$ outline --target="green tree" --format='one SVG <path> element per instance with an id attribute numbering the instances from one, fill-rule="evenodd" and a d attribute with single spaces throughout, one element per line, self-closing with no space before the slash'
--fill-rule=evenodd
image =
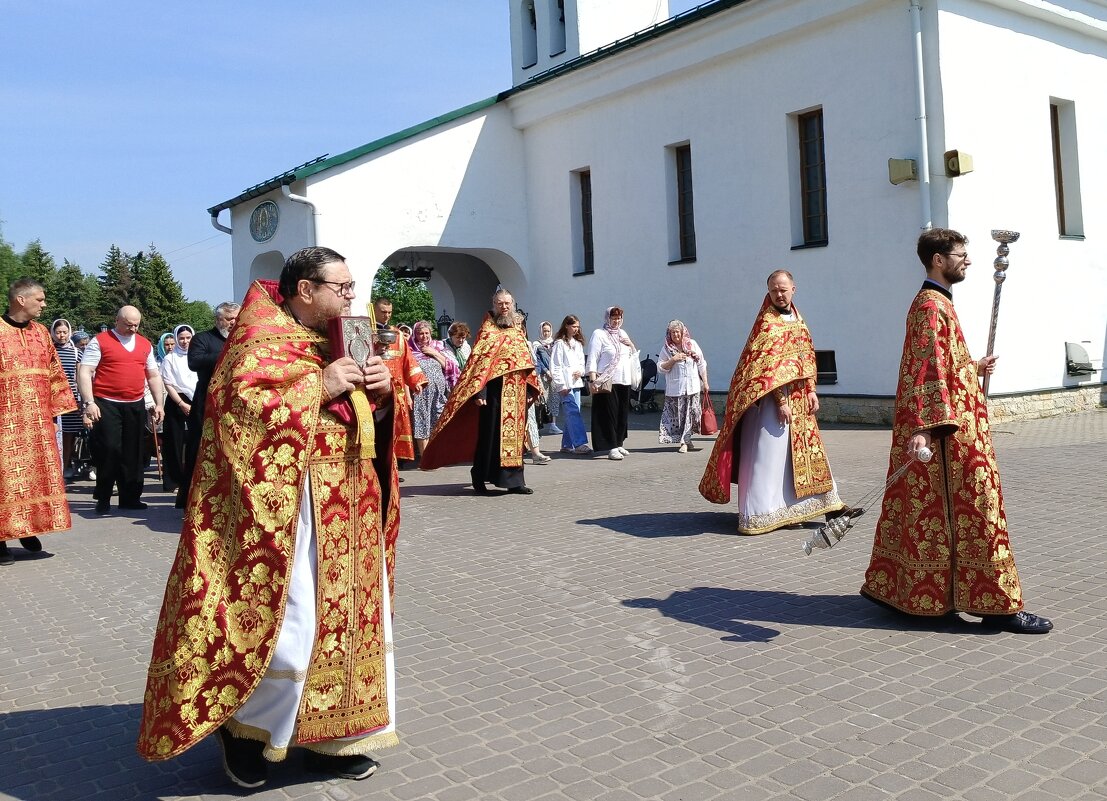
<path id="1" fill-rule="evenodd" d="M 143 321 L 140 329 L 144 336 L 154 341 L 163 333 L 184 322 L 185 300 L 181 284 L 176 281 L 168 264 L 152 243 L 147 251 L 138 253 L 132 260 L 131 272 L 136 292 L 134 304 L 142 313 Z"/>
<path id="2" fill-rule="evenodd" d="M 24 266 L 22 261 L 10 244 L 4 240 L 0 230 L 0 285 L 4 294 L 2 302 L 3 311 L 7 311 L 7 290 L 13 282 L 24 275 Z"/>
<path id="3" fill-rule="evenodd" d="M 134 305 L 137 298 L 131 266 L 131 257 L 112 244 L 104 261 L 98 266 L 102 274 L 97 280 L 101 291 L 101 304 L 98 310 L 97 319 L 91 323 L 95 328 L 102 323 L 113 324 L 119 308 L 126 305 Z"/>
<path id="4" fill-rule="evenodd" d="M 381 266 L 374 277 L 372 298 L 387 297 L 393 301 L 393 312 L 391 324 L 398 325 L 402 323 L 410 325 L 420 320 L 428 320 L 433 324 L 436 318 L 433 297 L 427 288 L 426 282 L 419 279 L 398 278 L 390 267 Z M 437 330 L 433 334 L 437 338 Z"/>
<path id="5" fill-rule="evenodd" d="M 190 325 L 196 333 L 211 329 L 214 325 L 214 309 L 210 304 L 204 301 L 185 301 L 180 323 Z"/>
<path id="6" fill-rule="evenodd" d="M 62 267 L 58 270 L 53 290 L 47 297 L 50 319 L 63 318 L 68 319 L 75 330 L 83 328 L 87 331 L 89 327 L 99 322 L 100 288 L 94 277 L 85 275 L 79 266 L 65 259 Z"/>

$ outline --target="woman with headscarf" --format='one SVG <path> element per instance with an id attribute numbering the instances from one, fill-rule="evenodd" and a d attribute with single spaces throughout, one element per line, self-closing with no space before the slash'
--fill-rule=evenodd
<path id="1" fill-rule="evenodd" d="M 63 369 L 79 408 L 81 404 L 81 397 L 77 389 L 76 376 L 76 366 L 79 360 L 79 353 L 71 338 L 71 326 L 67 319 L 60 318 L 53 321 L 50 329 L 54 345 Z M 62 465 L 64 478 L 70 478 L 74 475 L 71 464 L 76 436 L 84 431 L 82 412 L 78 410 L 61 415 L 62 445 Z"/>
<path id="2" fill-rule="evenodd" d="M 448 394 L 461 375 L 455 361 L 448 357 L 442 342 L 433 339 L 431 322 L 425 320 L 415 322 L 409 341 L 410 348 L 428 381 L 427 385 L 413 398 L 413 438 L 415 442 L 417 457 L 421 454 L 446 404 Z"/>
<path id="3" fill-rule="evenodd" d="M 551 353 L 552 394 L 560 398 L 560 408 L 564 413 L 565 428 L 562 434 L 561 453 L 591 454 L 593 449 L 587 444 L 587 433 L 580 412 L 580 397 L 585 371 L 584 339 L 580 331 L 579 319 L 573 315 L 567 315 L 557 333 Z"/>
<path id="4" fill-rule="evenodd" d="M 623 446 L 628 430 L 629 401 L 632 378 L 632 364 L 636 350 L 632 341 L 622 328 L 624 314 L 622 308 L 613 306 L 606 308 L 603 327 L 597 329 L 591 334 L 587 359 L 587 367 L 592 407 L 592 446 L 595 451 L 607 451 L 610 460 L 621 460 L 630 452 Z"/>
<path id="5" fill-rule="evenodd" d="M 178 325 L 170 335 L 165 335 L 159 341 L 159 346 L 169 337 L 175 344 L 162 360 L 160 371 L 166 391 L 165 414 L 162 440 L 163 490 L 174 492 L 185 479 L 185 444 L 189 415 L 199 376 L 188 366 L 188 351 L 194 331 L 189 325 Z"/>
<path id="6" fill-rule="evenodd" d="M 700 395 L 708 391 L 706 360 L 698 344 L 693 340 L 687 327 L 679 320 L 673 320 L 667 326 L 664 343 L 659 353 L 658 370 L 666 376 L 665 400 L 659 428 L 659 443 L 664 444 L 679 444 L 678 453 L 698 450 L 692 440 L 692 435 L 699 432 L 702 408 Z"/>
<path id="7" fill-rule="evenodd" d="M 544 435 L 557 435 L 563 433 L 556 423 L 560 410 L 560 395 L 552 390 L 551 358 L 554 341 L 552 324 L 548 321 L 542 321 L 540 327 L 540 339 L 531 342 L 531 347 L 542 392 L 540 401 L 547 417 L 545 424 L 540 433 Z"/>
<path id="8" fill-rule="evenodd" d="M 156 360 L 159 364 L 163 362 L 166 356 L 173 351 L 176 345 L 174 334 L 170 332 L 166 332 L 161 335 L 155 348 L 155 356 Z"/>

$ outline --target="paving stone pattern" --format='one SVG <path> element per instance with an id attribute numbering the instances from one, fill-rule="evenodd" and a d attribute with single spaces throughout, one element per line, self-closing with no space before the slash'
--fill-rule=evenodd
<path id="1" fill-rule="evenodd" d="M 985 632 L 972 618 L 939 623 L 895 617 L 857 596 L 875 528 L 875 509 L 834 550 L 802 555 L 802 529 L 750 538 L 737 536 L 735 509 L 709 505 L 695 491 L 708 451 L 680 454 L 656 443 L 657 415 L 635 416 L 625 461 L 557 455 L 559 437 L 543 438 L 554 462 L 525 470 L 535 495 L 477 498 L 467 486 L 468 468 L 403 473 L 403 530 L 398 556 L 396 619 L 400 746 L 380 754 L 382 770 L 360 783 L 304 775 L 298 756 L 276 767 L 256 799 L 586 801 L 934 800 L 1023 801 L 1107 799 L 1107 557 L 1104 546 L 1107 411 L 1072 416 L 999 425 L 995 434 L 1013 539 L 1028 609 L 1052 616 L 1058 628 L 1046 637 Z M 150 491 L 150 511 L 95 517 L 88 482 L 73 487 L 74 529 L 44 538 L 49 557 L 32 558 L 13 543 L 16 565 L 0 568 L 0 593 L 5 611 L 0 649 L 0 798 L 42 801 L 57 799 L 219 799 L 241 797 L 222 774 L 218 747 L 210 738 L 176 760 L 153 765 L 140 761 L 133 748 L 152 634 L 180 523 L 170 495 Z M 829 427 L 824 436 L 844 498 L 859 498 L 883 482 L 890 434 L 882 429 Z"/>

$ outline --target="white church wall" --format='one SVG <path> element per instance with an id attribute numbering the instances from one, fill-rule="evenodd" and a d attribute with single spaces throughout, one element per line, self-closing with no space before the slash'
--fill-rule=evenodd
<path id="1" fill-rule="evenodd" d="M 234 266 L 232 277 L 232 285 L 235 302 L 241 302 L 249 285 L 256 279 L 278 279 L 280 270 L 279 266 L 274 273 L 273 268 L 279 258 L 283 267 L 283 260 L 298 249 L 315 244 L 312 227 L 312 215 L 309 207 L 288 200 L 279 189 L 256 198 L 244 202 L 230 209 L 232 236 L 232 262 Z M 250 219 L 255 207 L 266 201 L 271 201 L 277 205 L 279 218 L 276 230 L 272 237 L 264 242 L 256 242 L 250 234 Z"/>
<path id="2" fill-rule="evenodd" d="M 894 187 L 887 180 L 887 158 L 917 155 L 910 29 L 905 9 L 895 6 L 818 20 L 819 5 L 808 3 L 801 33 L 778 33 L 768 44 L 753 42 L 694 66 L 716 44 L 704 42 L 704 33 L 721 42 L 745 34 L 725 30 L 741 16 L 724 14 L 699 33 L 696 26 L 672 34 L 659 58 L 667 70 L 683 60 L 689 67 L 649 80 L 650 61 L 635 53 L 631 67 L 612 62 L 596 80 L 584 73 L 564 77 L 550 91 L 555 106 L 573 95 L 575 111 L 542 116 L 544 86 L 509 101 L 521 107 L 516 118 L 533 121 L 525 130 L 534 271 L 528 309 L 551 321 L 576 312 L 589 332 L 600 323 L 602 308 L 614 303 L 627 308 L 626 327 L 642 348 L 656 353 L 669 318 L 682 318 L 706 351 L 715 389 L 724 389 L 765 291 L 765 277 L 775 268 L 791 269 L 800 288 L 795 301 L 811 324 L 818 349 L 835 349 L 840 383 L 827 392 L 893 394 L 906 307 L 921 280 L 912 251 L 921 220 L 916 183 Z M 824 110 L 830 245 L 795 251 L 790 206 L 797 188 L 789 164 L 791 114 L 819 105 Z M 691 143 L 697 252 L 695 263 L 669 266 L 667 178 L 670 145 Z M 594 221 L 595 275 L 573 276 L 570 172 L 591 169 Z M 588 91 L 602 92 L 619 79 L 629 87 L 586 103 Z M 793 25 L 798 12 L 792 8 L 776 20 Z M 852 10 L 856 3 L 834 3 Z"/>
<path id="3" fill-rule="evenodd" d="M 1107 42 L 982 2 L 943 3 L 940 41 L 947 149 L 957 148 L 973 155 L 974 172 L 949 180 L 949 225 L 969 235 L 973 263 L 966 281 L 955 288 L 959 313 L 973 355 L 985 353 L 995 283 L 992 278 L 996 244 L 990 237 L 992 227 L 1020 230 L 1020 240 L 1011 246 L 1010 265 L 1003 287 L 995 351 L 1001 358 L 990 388 L 996 394 L 1102 382 L 1102 372 L 1078 380 L 1064 374 L 1065 341 L 1084 341 L 1093 361 L 1102 360 L 1107 326 L 1107 255 L 1099 238 L 1107 218 L 1107 197 L 1101 188 L 1107 181 L 1107 93 Z M 1050 116 L 1050 98 L 1074 103 L 1084 239 L 1060 237 L 1058 227 Z M 1072 183 L 1077 176 L 1069 171 L 1065 182 Z"/>

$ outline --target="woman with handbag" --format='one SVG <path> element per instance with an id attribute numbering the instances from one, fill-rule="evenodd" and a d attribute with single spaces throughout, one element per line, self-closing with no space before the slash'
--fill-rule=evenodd
<path id="1" fill-rule="evenodd" d="M 596 452 L 607 451 L 610 460 L 621 460 L 630 453 L 623 446 L 628 430 L 628 419 L 635 347 L 628 335 L 622 330 L 623 310 L 613 305 L 605 311 L 604 325 L 593 332 L 590 338 L 587 365 L 590 393 L 592 400 L 592 446 Z"/>
<path id="2" fill-rule="evenodd" d="M 692 339 L 686 326 L 679 320 L 673 320 L 667 326 L 664 343 L 659 353 L 658 370 L 666 376 L 665 400 L 659 428 L 659 443 L 664 444 L 678 444 L 678 453 L 698 450 L 692 439 L 693 434 L 700 433 L 701 416 L 703 412 L 701 397 L 709 391 L 707 379 L 707 364 L 699 345 Z"/>

